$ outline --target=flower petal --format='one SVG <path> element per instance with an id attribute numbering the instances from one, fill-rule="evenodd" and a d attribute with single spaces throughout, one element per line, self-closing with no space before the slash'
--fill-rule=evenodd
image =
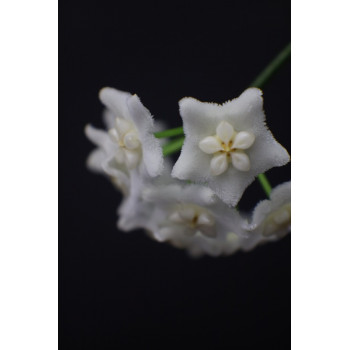
<path id="1" fill-rule="evenodd" d="M 217 176 L 223 173 L 227 170 L 228 165 L 226 153 L 224 154 L 220 154 L 213 157 L 210 163 L 210 167 L 212 175 Z"/>
<path id="2" fill-rule="evenodd" d="M 179 215 L 183 221 L 184 222 L 188 222 L 192 221 L 196 214 L 195 210 L 192 206 L 188 205 L 185 205 L 178 210 Z"/>
<path id="3" fill-rule="evenodd" d="M 234 152 L 231 155 L 232 163 L 235 168 L 241 171 L 249 171 L 250 169 L 250 162 L 249 158 L 245 152 L 239 150 Z"/>
<path id="4" fill-rule="evenodd" d="M 234 130 L 233 126 L 229 123 L 225 121 L 221 121 L 223 122 L 220 122 L 216 129 L 216 133 L 219 138 L 224 142 L 227 144 L 232 138 L 234 134 Z"/>
<path id="5" fill-rule="evenodd" d="M 137 164 L 138 165 L 140 158 L 140 154 L 138 151 L 132 150 L 124 149 L 125 161 L 125 163 L 128 169 L 130 170 L 136 168 Z"/>
<path id="6" fill-rule="evenodd" d="M 215 220 L 212 215 L 211 215 L 208 213 L 202 213 L 199 215 L 198 222 L 197 220 L 198 225 L 214 226 L 213 225 L 215 224 Z"/>
<path id="7" fill-rule="evenodd" d="M 183 220 L 178 211 L 174 211 L 174 213 L 173 211 L 169 217 L 169 219 L 171 222 L 179 224 L 179 223 L 183 223 Z"/>
<path id="8" fill-rule="evenodd" d="M 116 129 L 113 128 L 109 130 L 108 133 L 112 141 L 116 143 L 119 143 L 120 139 L 119 135 L 118 134 Z"/>
<path id="9" fill-rule="evenodd" d="M 126 103 L 127 99 L 132 95 L 130 93 L 118 90 L 114 88 L 108 87 L 104 87 L 106 88 L 101 89 L 99 93 L 99 97 L 102 103 L 109 109 L 114 113 L 114 117 L 118 117 L 128 119 L 129 115 Z"/>
<path id="10" fill-rule="evenodd" d="M 222 149 L 222 145 L 221 144 L 217 138 L 213 136 L 208 136 L 200 141 L 199 144 L 199 148 L 204 152 L 208 154 L 212 154 L 217 152 Z"/>
<path id="11" fill-rule="evenodd" d="M 255 135 L 249 132 L 244 131 L 240 131 L 236 136 L 233 143 L 232 148 L 245 149 L 246 149 L 250 148 L 253 144 L 255 140 Z"/>
<path id="12" fill-rule="evenodd" d="M 116 123 L 116 130 L 121 140 L 125 134 L 132 129 L 133 126 L 131 122 L 123 118 L 119 118 L 119 116 L 116 120 L 115 125 Z"/>
<path id="13" fill-rule="evenodd" d="M 122 148 L 118 148 L 117 150 L 116 148 L 115 154 L 115 158 L 117 163 L 122 164 L 125 162 L 125 153 L 123 149 Z"/>
<path id="14" fill-rule="evenodd" d="M 136 133 L 132 131 L 130 132 L 129 132 L 125 135 L 123 140 L 125 145 L 127 149 L 131 149 L 132 150 L 137 148 L 140 146 L 140 142 Z"/>
<path id="15" fill-rule="evenodd" d="M 160 140 L 155 138 L 153 134 L 155 128 L 153 119 L 148 109 L 144 107 L 137 95 L 132 95 L 127 101 L 127 105 L 129 109 L 130 119 L 133 122 L 138 133 L 138 137 L 141 143 L 142 149 L 142 154 L 143 162 L 148 174 L 153 177 L 160 175 L 164 168 L 164 160 Z"/>

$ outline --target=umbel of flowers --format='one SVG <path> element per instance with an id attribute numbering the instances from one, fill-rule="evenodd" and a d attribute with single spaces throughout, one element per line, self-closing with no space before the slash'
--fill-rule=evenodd
<path id="1" fill-rule="evenodd" d="M 269 191 L 269 198 L 258 203 L 250 215 L 242 214 L 235 208 L 245 190 L 258 176 L 271 168 L 286 165 L 290 159 L 288 152 L 277 142 L 266 126 L 261 89 L 253 88 L 246 89 L 239 97 L 221 105 L 201 102 L 193 98 L 184 98 L 179 102 L 184 128 L 162 131 L 149 112 L 142 104 L 138 96 L 107 87 L 100 91 L 100 99 L 106 108 L 103 114 L 106 130 L 99 130 L 89 125 L 85 129 L 86 136 L 98 147 L 88 156 L 87 165 L 93 171 L 106 175 L 123 196 L 123 200 L 118 209 L 118 227 L 125 231 L 144 228 L 154 240 L 168 243 L 178 248 L 186 249 L 192 257 L 207 254 L 212 256 L 229 255 L 240 249 L 249 250 L 262 243 L 279 239 L 290 232 L 291 211 L 290 182 L 284 183 Z M 181 149 L 180 155 L 174 166 L 165 155 Z M 182 134 L 186 136 L 166 144 L 162 138 Z"/>

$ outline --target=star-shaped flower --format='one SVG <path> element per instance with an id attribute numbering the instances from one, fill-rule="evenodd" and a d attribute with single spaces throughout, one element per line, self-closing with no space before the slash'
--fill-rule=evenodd
<path id="1" fill-rule="evenodd" d="M 112 88 L 106 87 L 101 90 L 99 95 L 102 102 L 114 116 L 114 122 L 110 127 L 108 131 L 111 141 L 116 145 L 114 156 L 117 163 L 121 165 L 125 165 L 128 170 L 131 171 L 137 168 L 145 169 L 149 176 L 154 177 L 160 175 L 163 169 L 163 158 L 161 145 L 159 140 L 154 137 L 155 128 L 153 119 L 150 113 L 142 104 L 137 95 L 133 95 Z M 110 115 L 108 124 L 111 124 Z"/>
<path id="2" fill-rule="evenodd" d="M 201 102 L 193 98 L 183 98 L 180 102 L 180 111 L 183 121 L 185 139 L 181 154 L 173 169 L 172 176 L 184 180 L 189 180 L 207 185 L 226 203 L 232 206 L 236 205 L 246 188 L 258 174 L 262 173 L 273 167 L 285 165 L 290 159 L 288 152 L 277 142 L 265 124 L 265 117 L 263 106 L 262 91 L 256 88 L 249 88 L 237 98 L 222 105 Z"/>
<path id="3" fill-rule="evenodd" d="M 256 207 L 253 212 L 252 220 L 249 229 L 254 232 L 260 234 L 266 238 L 279 238 L 289 233 L 291 222 L 291 181 L 279 185 L 271 191 L 270 199 L 261 201 Z"/>
<path id="4" fill-rule="evenodd" d="M 236 210 L 227 206 L 207 187 L 199 185 L 179 183 L 174 181 L 172 184 L 160 186 L 151 186 L 144 190 L 143 198 L 154 206 L 154 211 L 150 219 L 153 225 L 150 229 L 153 233 L 153 237 L 160 242 L 166 241 L 179 248 L 187 249 L 190 254 L 194 256 L 199 256 L 205 254 L 215 256 L 232 253 L 239 248 L 239 237 L 244 235 L 242 227 L 242 219 Z"/>

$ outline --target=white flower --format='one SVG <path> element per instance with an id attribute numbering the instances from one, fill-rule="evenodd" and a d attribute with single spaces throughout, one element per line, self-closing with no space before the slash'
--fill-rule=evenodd
<path id="1" fill-rule="evenodd" d="M 85 128 L 85 133 L 88 139 L 98 147 L 89 154 L 87 161 L 87 166 L 91 171 L 104 174 L 109 176 L 113 184 L 125 194 L 129 193 L 130 182 L 129 177 L 129 173 L 125 166 L 116 164 L 114 157 L 117 148 L 110 139 L 109 135 L 106 131 L 95 128 L 88 124 Z"/>
<path id="2" fill-rule="evenodd" d="M 290 159 L 287 152 L 275 139 L 265 124 L 265 115 L 263 109 L 262 91 L 255 88 L 249 88 L 237 98 L 222 105 L 201 102 L 193 98 L 185 98 L 180 101 L 180 111 L 183 121 L 185 139 L 181 154 L 173 169 L 172 175 L 177 178 L 205 184 L 211 188 L 224 202 L 232 206 L 236 205 L 246 188 L 258 174 L 262 173 L 273 167 L 285 165 Z"/>
<path id="3" fill-rule="evenodd" d="M 235 240 L 233 245 L 232 235 L 239 237 L 243 235 L 242 224 L 242 220 L 237 211 L 228 207 L 216 197 L 213 191 L 206 187 L 193 184 L 186 184 L 175 183 L 165 186 L 149 187 L 144 192 L 144 199 L 154 205 L 154 211 L 151 219 L 153 223 L 152 231 L 155 239 L 161 242 L 166 241 L 179 248 L 187 249 L 190 254 L 194 256 L 198 256 L 204 254 L 215 256 L 232 252 L 239 248 L 239 239 Z"/>
<path id="4" fill-rule="evenodd" d="M 270 199 L 264 200 L 258 203 L 254 209 L 251 221 L 247 226 L 247 230 L 251 232 L 244 246 L 247 251 L 259 243 L 284 237 L 286 235 L 290 232 L 291 222 L 291 181 L 279 185 L 271 191 Z"/>
<path id="5" fill-rule="evenodd" d="M 112 88 L 106 87 L 101 90 L 99 95 L 102 102 L 110 112 L 107 117 L 109 128 L 108 133 L 112 142 L 116 145 L 114 156 L 116 161 L 119 165 L 125 165 L 129 171 L 133 170 L 137 168 L 145 169 L 149 176 L 154 177 L 160 175 L 163 169 L 163 158 L 161 145 L 159 140 L 154 137 L 155 128 L 153 119 L 150 113 L 142 104 L 137 95 L 133 95 Z M 114 117 L 114 124 L 112 121 Z M 111 118 L 111 112 L 113 117 Z"/>

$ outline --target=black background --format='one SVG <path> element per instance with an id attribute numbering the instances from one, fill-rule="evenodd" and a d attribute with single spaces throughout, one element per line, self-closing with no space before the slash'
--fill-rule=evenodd
<path id="1" fill-rule="evenodd" d="M 116 208 L 121 198 L 104 177 L 89 173 L 85 166 L 85 158 L 94 147 L 84 138 L 83 129 L 87 122 L 102 128 L 101 114 L 102 108 L 97 96 L 100 87 L 110 86 L 137 94 L 156 119 L 165 120 L 169 127 L 181 126 L 177 101 L 184 96 L 192 96 L 203 101 L 222 102 L 238 96 L 267 64 L 290 40 L 290 3 L 278 1 L 235 1 L 194 6 L 184 3 L 156 2 L 136 3 L 89 1 L 61 1 L 60 8 L 59 66 L 60 70 L 59 93 L 59 172 L 60 178 L 59 229 L 59 329 L 60 349 L 108 349 L 137 347 L 146 349 L 156 342 L 168 348 L 172 345 L 200 347 L 250 349 L 266 346 L 271 349 L 290 349 L 290 236 L 247 253 L 237 253 L 231 257 L 191 259 L 183 251 L 149 240 L 141 230 L 126 234 L 116 230 Z M 289 61 L 263 90 L 268 125 L 279 142 L 290 152 L 290 65 Z M 264 195 L 259 185 L 255 183 L 248 188 L 240 205 L 244 209 L 252 208 Z M 267 174 L 272 184 L 276 185 L 290 179 L 290 165 L 270 170 Z"/>

